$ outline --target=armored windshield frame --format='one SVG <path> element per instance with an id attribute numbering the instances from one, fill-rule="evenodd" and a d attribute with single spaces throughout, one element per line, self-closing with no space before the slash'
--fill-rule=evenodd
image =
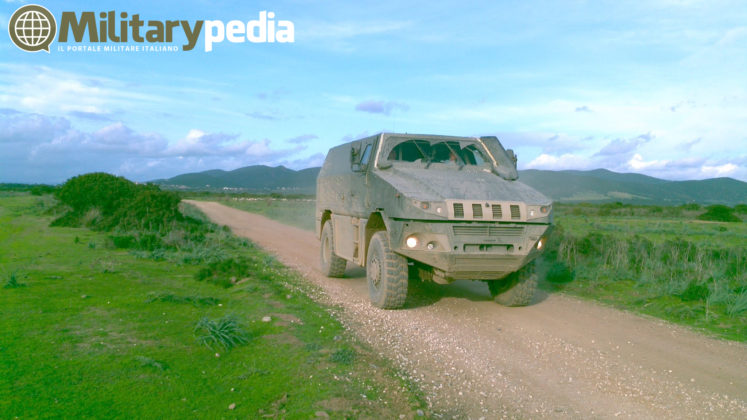
<path id="1" fill-rule="evenodd" d="M 495 160 L 480 139 L 467 137 L 408 135 L 385 135 L 381 136 L 379 151 L 377 158 L 376 167 L 382 169 L 390 168 L 393 163 L 411 163 L 418 162 L 424 164 L 428 167 L 432 163 L 448 163 L 449 153 L 459 167 L 470 166 L 480 167 L 486 165 L 494 165 Z M 397 147 L 411 141 L 410 153 L 415 155 L 415 159 L 390 159 L 390 154 L 394 152 Z M 479 158 L 459 153 L 471 148 L 471 153 L 477 153 Z M 438 152 L 432 148 L 440 146 L 440 154 L 447 154 L 438 158 Z"/>

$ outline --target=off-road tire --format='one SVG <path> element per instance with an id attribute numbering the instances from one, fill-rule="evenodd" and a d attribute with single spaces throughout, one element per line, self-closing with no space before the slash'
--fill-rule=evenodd
<path id="1" fill-rule="evenodd" d="M 488 284 L 489 289 L 495 301 L 501 305 L 513 307 L 520 306 L 526 306 L 531 303 L 537 288 L 537 278 L 534 272 L 534 264 L 529 264 L 517 272 L 513 273 L 504 279 L 495 281 L 489 281 Z"/>
<path id="2" fill-rule="evenodd" d="M 346 269 L 347 261 L 335 254 L 333 229 L 331 220 L 325 223 L 321 234 L 320 255 L 320 265 L 323 274 L 329 277 L 343 277 Z"/>
<path id="3" fill-rule="evenodd" d="M 366 272 L 369 289 L 370 300 L 374 306 L 385 309 L 395 309 L 403 307 L 407 298 L 408 284 L 408 266 L 406 258 L 391 251 L 387 231 L 379 231 L 373 235 L 370 241 L 368 250 Z"/>

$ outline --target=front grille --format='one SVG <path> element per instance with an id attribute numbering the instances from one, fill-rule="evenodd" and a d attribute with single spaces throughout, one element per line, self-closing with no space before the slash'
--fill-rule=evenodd
<path id="1" fill-rule="evenodd" d="M 520 207 L 517 205 L 510 205 L 510 209 L 511 217 L 512 220 L 516 220 L 521 218 L 520 213 Z"/>
<path id="2" fill-rule="evenodd" d="M 477 203 L 473 203 L 472 206 L 473 218 L 480 219 L 483 217 L 483 212 L 482 205 Z"/>
<path id="3" fill-rule="evenodd" d="M 463 204 L 461 203 L 454 203 L 453 206 L 454 217 L 457 218 L 464 218 L 464 211 Z"/>
<path id="4" fill-rule="evenodd" d="M 502 206 L 498 204 L 493 204 L 492 207 L 492 213 L 493 219 L 502 219 Z"/>
<path id="5" fill-rule="evenodd" d="M 454 262 L 454 271 L 466 272 L 483 271 L 504 271 L 506 272 L 515 271 L 522 260 L 514 256 L 489 255 L 483 256 L 464 256 L 456 256 Z"/>
<path id="6" fill-rule="evenodd" d="M 524 231 L 524 227 L 520 226 L 453 226 L 453 234 L 459 236 L 509 236 L 514 237 L 523 235 Z"/>

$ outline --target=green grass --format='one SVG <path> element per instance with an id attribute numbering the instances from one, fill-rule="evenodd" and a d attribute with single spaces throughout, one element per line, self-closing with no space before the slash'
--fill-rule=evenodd
<path id="1" fill-rule="evenodd" d="M 216 228 L 202 246 L 223 247 L 226 254 L 267 261 L 258 275 L 229 289 L 193 279 L 203 263 L 186 262 L 178 250 L 168 251 L 159 259 L 130 250 L 114 248 L 108 235 L 82 228 L 50 227 L 49 198 L 7 193 L 0 197 L 0 276 L 4 284 L 12 272 L 25 287 L 0 288 L 0 412 L 3 418 L 259 418 L 266 415 L 288 418 L 311 418 L 320 409 L 335 417 L 395 418 L 401 413 L 409 415 L 425 404 L 417 391 L 385 362 L 349 336 L 341 324 L 305 294 L 307 286 L 300 278 L 250 245 Z M 272 316 L 272 322 L 262 322 L 263 316 Z M 352 357 L 348 349 L 357 349 Z M 233 346 L 216 344 L 226 341 Z"/>
<path id="2" fill-rule="evenodd" d="M 695 220 L 699 212 L 681 208 L 660 208 L 639 206 L 606 212 L 611 206 L 571 205 L 556 206 L 556 220 L 558 228 L 551 239 L 542 263 L 549 267 L 547 279 L 553 281 L 553 276 L 565 269 L 560 282 L 543 284 L 547 290 L 563 292 L 599 301 L 624 309 L 631 310 L 693 327 L 714 336 L 743 342 L 747 341 L 747 263 L 747 223 L 706 222 Z M 573 281 L 567 279 L 570 270 Z"/>
<path id="3" fill-rule="evenodd" d="M 214 320 L 204 317 L 199 321 L 195 327 L 195 332 L 197 335 L 197 341 L 212 349 L 221 348 L 225 350 L 229 350 L 234 347 L 246 344 L 250 341 L 251 336 L 233 315 L 225 315 L 218 319 Z"/>
<path id="4" fill-rule="evenodd" d="M 292 226 L 307 230 L 313 231 L 315 221 L 314 217 L 315 203 L 314 199 L 302 198 L 284 198 L 262 197 L 221 197 L 218 201 L 222 204 L 246 211 L 259 214 Z"/>
<path id="5" fill-rule="evenodd" d="M 541 285 L 547 291 L 574 295 L 693 327 L 711 335 L 743 342 L 747 341 L 747 280 L 746 263 L 747 223 L 734 223 L 702 221 L 696 218 L 707 210 L 695 204 L 672 207 L 648 206 L 609 203 L 605 204 L 558 204 L 554 206 L 557 229 L 541 262 L 547 280 Z M 309 200 L 264 198 L 252 200 L 223 198 L 219 202 L 244 210 L 262 214 L 275 220 L 314 231 L 314 202 Z M 586 247 L 580 254 L 579 247 Z"/>

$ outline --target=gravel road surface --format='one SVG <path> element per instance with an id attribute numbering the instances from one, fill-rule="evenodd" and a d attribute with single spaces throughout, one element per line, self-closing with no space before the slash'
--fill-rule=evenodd
<path id="1" fill-rule="evenodd" d="M 681 418 L 747 419 L 747 345 L 708 338 L 681 327 L 565 296 L 539 293 L 532 305 L 522 308 L 505 308 L 492 301 L 484 284 L 477 282 L 459 282 L 446 286 L 432 285 L 411 287 L 411 296 L 404 310 L 382 310 L 372 307 L 368 301 L 365 271 L 349 263 L 345 279 L 330 279 L 319 272 L 319 242 L 314 233 L 285 225 L 264 217 L 210 202 L 187 201 L 200 209 L 217 224 L 229 226 L 235 234 L 248 238 L 270 252 L 324 291 L 326 302 L 342 307 L 340 317 L 360 339 L 402 368 L 423 390 L 436 417 L 453 418 L 627 418 L 644 419 Z"/>

